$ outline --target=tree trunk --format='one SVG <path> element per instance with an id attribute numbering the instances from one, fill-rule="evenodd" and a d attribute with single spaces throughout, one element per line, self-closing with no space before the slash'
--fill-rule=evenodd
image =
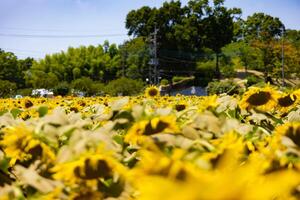
<path id="1" fill-rule="evenodd" d="M 217 79 L 219 80 L 221 77 L 219 66 L 219 55 L 220 54 L 216 53 L 216 69 L 215 74 Z"/>

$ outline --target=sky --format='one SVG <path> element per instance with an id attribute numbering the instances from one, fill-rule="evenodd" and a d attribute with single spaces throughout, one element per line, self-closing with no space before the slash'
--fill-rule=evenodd
<path id="1" fill-rule="evenodd" d="M 109 42 L 119 44 L 128 39 L 125 23 L 126 16 L 129 11 L 140 8 L 145 5 L 153 7 L 160 7 L 165 0 L 0 0 L 0 48 L 14 53 L 20 58 L 32 57 L 37 59 L 41 59 L 47 54 L 54 53 L 67 50 L 68 46 L 77 47 L 81 45 L 94 45 L 103 44 L 104 40 L 109 40 Z M 256 12 L 263 12 L 272 16 L 277 17 L 285 24 L 286 28 L 300 30 L 300 0 L 225 0 L 225 6 L 241 8 L 243 12 L 242 19 Z M 97 35 L 99 37 L 63 38 L 58 38 L 52 37 L 52 35 L 77 36 Z M 33 35 L 46 35 L 50 37 L 42 38 L 37 38 Z M 181 0 L 182 4 L 186 4 L 189 0 Z"/>

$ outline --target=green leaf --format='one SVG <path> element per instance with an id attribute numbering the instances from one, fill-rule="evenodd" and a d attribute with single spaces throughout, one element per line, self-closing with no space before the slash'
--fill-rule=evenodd
<path id="1" fill-rule="evenodd" d="M 17 118 L 18 115 L 23 112 L 22 110 L 15 108 L 10 111 L 13 117 L 16 118 Z"/>
<path id="2" fill-rule="evenodd" d="M 6 110 L 1 110 L 0 112 L 0 116 L 1 116 L 8 112 L 8 110 L 4 109 Z"/>
<path id="3" fill-rule="evenodd" d="M 48 107 L 44 106 L 40 106 L 42 107 L 39 107 L 37 111 L 38 111 L 39 115 L 39 117 L 41 117 L 45 116 L 48 112 Z"/>
<path id="4" fill-rule="evenodd" d="M 3 172 L 7 173 L 8 172 L 9 164 L 9 159 L 7 158 L 2 158 L 4 159 L 0 159 L 0 168 Z"/>
<path id="5" fill-rule="evenodd" d="M 124 142 L 123 141 L 123 137 L 119 135 L 115 135 L 113 138 L 114 141 L 123 146 Z"/>

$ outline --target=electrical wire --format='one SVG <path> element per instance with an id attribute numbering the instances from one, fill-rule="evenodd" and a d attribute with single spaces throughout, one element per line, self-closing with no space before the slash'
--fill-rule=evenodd
<path id="1" fill-rule="evenodd" d="M 0 33 L 0 37 L 7 37 L 24 38 L 93 38 L 110 37 L 119 37 L 128 36 L 125 34 L 111 34 L 87 35 L 56 35 L 32 34 L 14 34 Z"/>

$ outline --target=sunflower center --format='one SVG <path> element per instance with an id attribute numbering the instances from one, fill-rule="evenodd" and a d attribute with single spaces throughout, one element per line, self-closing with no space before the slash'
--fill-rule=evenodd
<path id="1" fill-rule="evenodd" d="M 84 179 L 95 179 L 100 177 L 107 178 L 111 176 L 111 172 L 112 172 L 106 161 L 102 160 L 99 160 L 95 163 L 91 163 L 93 162 L 89 159 L 86 159 L 84 163 L 84 166 L 82 170 L 78 165 L 74 170 L 74 172 L 77 177 Z"/>
<path id="2" fill-rule="evenodd" d="M 254 106 L 260 106 L 266 104 L 271 98 L 271 94 L 269 92 L 261 91 L 259 92 L 254 94 L 250 96 L 247 100 L 248 103 Z"/>
<path id="3" fill-rule="evenodd" d="M 299 127 L 295 129 L 293 127 L 289 127 L 289 128 L 286 133 L 286 136 L 290 138 L 296 145 L 300 147 L 300 127 Z"/>
<path id="4" fill-rule="evenodd" d="M 288 95 L 284 97 L 278 99 L 278 104 L 282 107 L 287 107 L 291 106 L 296 100 L 298 98 L 294 95 L 293 94 L 293 98 L 292 100 L 291 95 Z"/>
<path id="5" fill-rule="evenodd" d="M 156 127 L 152 127 L 151 122 L 150 122 L 146 125 L 144 135 L 149 135 L 147 136 L 152 135 L 158 133 L 163 132 L 163 130 L 167 128 L 169 125 L 168 123 L 161 121 L 159 121 Z"/>
<path id="6" fill-rule="evenodd" d="M 156 96 L 158 95 L 158 93 L 157 89 L 153 88 L 151 90 L 150 88 L 148 92 L 149 96 L 153 96 L 151 97 Z"/>
<path id="7" fill-rule="evenodd" d="M 177 104 L 176 106 L 175 104 L 175 108 L 177 111 L 181 111 L 184 110 L 186 106 L 183 104 Z"/>
<path id="8" fill-rule="evenodd" d="M 33 103 L 29 100 L 25 100 L 25 108 L 28 108 L 33 106 Z"/>

